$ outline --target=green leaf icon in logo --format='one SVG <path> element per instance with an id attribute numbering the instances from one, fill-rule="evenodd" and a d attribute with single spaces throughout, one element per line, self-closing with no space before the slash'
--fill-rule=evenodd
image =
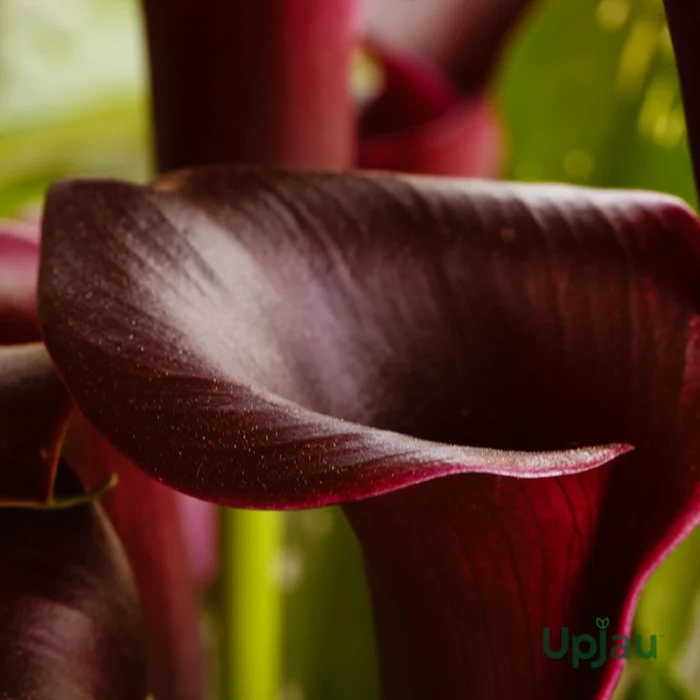
<path id="1" fill-rule="evenodd" d="M 609 626 L 610 622 L 609 618 L 596 618 L 596 624 L 599 629 L 603 630 L 607 628 Z"/>

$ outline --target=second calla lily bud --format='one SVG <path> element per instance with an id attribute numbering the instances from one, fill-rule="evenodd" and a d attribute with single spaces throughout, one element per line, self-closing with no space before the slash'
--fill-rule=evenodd
<path id="1" fill-rule="evenodd" d="M 143 700 L 147 697 L 145 646 L 137 595 L 125 556 L 115 534 L 99 506 L 85 504 L 64 510 L 0 509 L 0 696 L 4 698 L 29 698 L 36 700 Z M 61 472 L 57 493 L 66 497 L 80 493 L 70 474 Z"/>
<path id="2" fill-rule="evenodd" d="M 147 693 L 145 638 L 137 592 L 122 546 L 95 499 L 106 487 L 88 493 L 59 455 L 71 403 L 41 344 L 0 347 L 0 697 L 16 700 L 143 700 Z"/>

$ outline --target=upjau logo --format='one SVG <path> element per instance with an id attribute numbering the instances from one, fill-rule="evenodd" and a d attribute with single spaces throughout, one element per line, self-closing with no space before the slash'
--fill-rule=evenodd
<path id="1" fill-rule="evenodd" d="M 656 659 L 658 642 L 660 635 L 650 635 L 644 639 L 642 635 L 636 634 L 631 637 L 616 634 L 611 637 L 609 646 L 607 629 L 610 623 L 609 618 L 596 618 L 596 625 L 598 629 L 597 637 L 590 634 L 583 634 L 571 635 L 571 641 L 568 627 L 563 627 L 561 631 L 559 648 L 553 651 L 551 636 L 549 627 L 543 628 L 542 641 L 542 648 L 546 656 L 552 659 L 564 659 L 570 652 L 571 664 L 573 668 L 579 668 L 582 662 L 590 662 L 590 668 L 597 668 L 603 665 L 607 659 L 629 659 L 633 655 L 640 659 Z"/>

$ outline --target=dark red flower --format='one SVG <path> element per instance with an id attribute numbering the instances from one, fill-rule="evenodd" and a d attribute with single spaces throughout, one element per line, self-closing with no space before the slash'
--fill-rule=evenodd
<path id="1" fill-rule="evenodd" d="M 0 347 L 0 552 L 4 564 L 0 568 L 0 696 L 52 700 L 56 698 L 122 700 L 143 700 L 147 692 L 145 651 L 138 598 L 122 547 L 99 506 L 94 504 L 66 465 L 59 463 L 59 448 L 71 404 L 41 344 Z"/>
<path id="2" fill-rule="evenodd" d="M 388 697 L 399 697 L 407 683 L 418 697 L 588 697 L 610 691 L 619 670 L 617 662 L 575 672 L 541 653 L 542 627 L 584 630 L 598 617 L 611 617 L 610 634 L 628 631 L 634 602 L 648 573 L 698 520 L 695 445 L 698 302 L 698 221 L 679 201 L 660 195 L 404 177 L 292 174 L 218 169 L 166 177 L 150 189 L 113 182 L 73 182 L 54 187 L 46 205 L 39 311 L 47 345 L 72 395 L 95 426 L 135 463 L 172 486 L 222 504 L 281 508 L 320 505 L 402 490 L 346 506 L 364 547 L 377 600 Z M 79 269 L 91 271 L 80 291 L 69 283 Z M 410 663 L 393 664 L 398 639 Z M 607 443 L 615 446 L 544 452 Z M 615 457 L 615 464 L 582 473 Z"/>
<path id="3" fill-rule="evenodd" d="M 41 327 L 54 363 L 79 408 L 118 450 L 157 480 L 217 504 L 291 509 L 342 502 L 363 546 L 375 600 L 386 696 L 399 699 L 609 697 L 620 670 L 620 659 L 576 668 L 541 651 L 543 629 L 591 633 L 610 618 L 609 634 L 629 632 L 634 603 L 648 574 L 699 520 L 697 451 L 700 242 L 697 218 L 681 202 L 661 195 L 391 176 L 216 168 L 169 175 L 148 188 L 110 181 L 71 181 L 52 188 L 44 220 L 40 290 Z M 165 7 L 147 0 L 160 166 L 229 160 L 336 168 L 347 165 L 352 145 L 347 91 L 336 83 L 347 69 L 352 5 L 268 0 L 258 7 L 219 3 L 212 13 L 196 13 L 181 1 Z M 412 69 L 399 60 L 386 94 L 422 95 L 428 122 L 460 102 L 452 87 Z M 42 461 L 28 472 L 7 471 L 2 482 L 7 491 L 47 494 L 52 470 Z M 432 143 L 414 161 L 391 149 L 378 155 L 406 167 L 440 169 Z M 479 86 L 491 58 L 451 71 L 456 86 Z M 138 544 L 136 559 L 148 560 L 149 542 L 167 542 L 174 509 L 157 518 L 154 538 Z M 377 134 L 391 131 L 391 104 L 364 115 Z M 694 91 L 688 67 L 681 70 L 693 133 Z M 133 471 L 134 493 L 155 493 L 153 482 Z M 253 41 L 255 27 L 264 27 L 269 44 L 261 49 Z M 522 3 L 497 4 L 507 22 Z M 424 127 L 411 107 L 406 133 Z M 305 83 L 319 99 L 303 100 Z M 172 627 L 175 650 L 184 629 Z M 41 443 L 42 431 L 21 444 Z M 672 9 L 672 29 L 683 10 Z M 167 619 L 168 604 L 153 617 Z"/>

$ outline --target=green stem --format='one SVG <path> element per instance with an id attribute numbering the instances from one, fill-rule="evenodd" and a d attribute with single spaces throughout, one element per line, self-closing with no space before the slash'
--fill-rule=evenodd
<path id="1" fill-rule="evenodd" d="M 223 700 L 273 700 L 278 695 L 281 682 L 282 591 L 274 576 L 273 566 L 282 549 L 284 534 L 284 515 L 280 513 L 227 509 L 223 509 L 221 549 L 222 557 L 222 640 L 220 666 L 221 691 L 219 695 Z"/>

